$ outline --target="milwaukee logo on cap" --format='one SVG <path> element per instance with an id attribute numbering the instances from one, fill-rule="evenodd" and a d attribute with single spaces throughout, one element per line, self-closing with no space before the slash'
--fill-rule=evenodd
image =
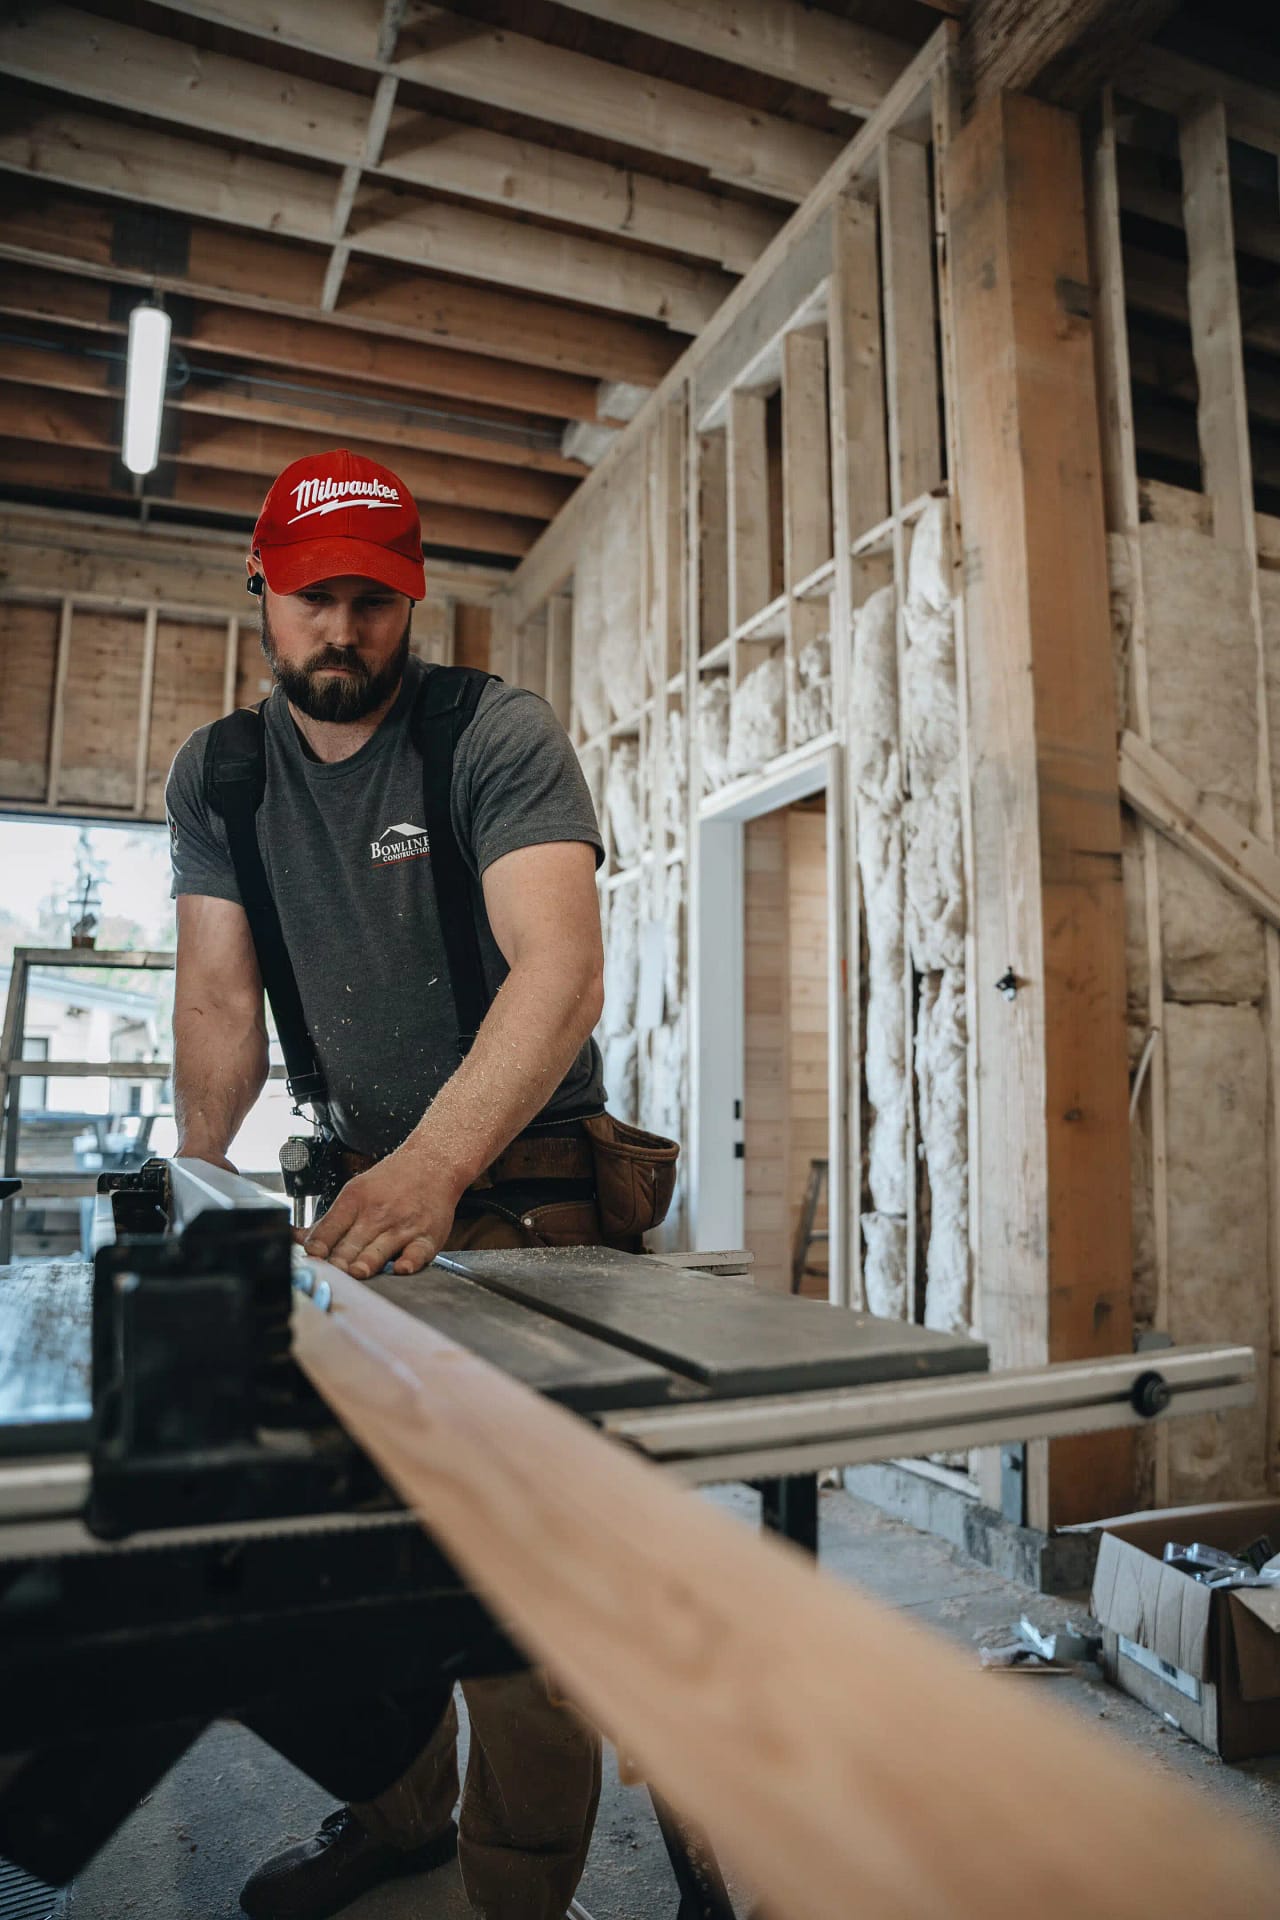
<path id="1" fill-rule="evenodd" d="M 343 448 L 295 461 L 278 476 L 266 498 L 253 535 L 253 548 L 272 593 L 292 595 L 327 579 L 355 576 L 369 579 L 418 601 L 426 596 L 419 517 L 410 492 L 392 470 Z"/>
<path id="2" fill-rule="evenodd" d="M 360 504 L 370 507 L 384 507 L 397 504 L 401 498 L 398 489 L 387 485 L 379 479 L 340 482 L 310 478 L 300 482 L 293 490 L 297 511 L 294 521 L 315 513 L 327 513 L 347 505 Z"/>

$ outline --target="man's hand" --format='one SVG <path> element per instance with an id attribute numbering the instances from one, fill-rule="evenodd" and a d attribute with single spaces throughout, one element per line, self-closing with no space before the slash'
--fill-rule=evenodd
<path id="1" fill-rule="evenodd" d="M 329 1210 L 314 1223 L 304 1242 L 306 1253 L 329 1261 L 358 1279 L 369 1279 L 393 1259 L 395 1273 L 413 1274 L 428 1266 L 447 1237 L 453 1221 L 457 1196 L 412 1140 L 346 1184 Z"/>
<path id="2" fill-rule="evenodd" d="M 175 1149 L 173 1157 L 177 1159 L 190 1158 L 238 1175 L 239 1169 L 225 1155 L 213 1149 L 190 1145 L 181 1141 Z"/>

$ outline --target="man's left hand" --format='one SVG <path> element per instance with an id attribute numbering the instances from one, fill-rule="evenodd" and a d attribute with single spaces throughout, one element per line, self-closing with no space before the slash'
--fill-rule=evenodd
<path id="1" fill-rule="evenodd" d="M 437 1171 L 435 1179 L 420 1147 L 408 1143 L 346 1183 L 331 1207 L 314 1223 L 304 1242 L 306 1253 L 328 1260 L 357 1279 L 369 1279 L 393 1260 L 395 1273 L 412 1274 L 426 1268 L 444 1243 L 452 1225 L 456 1202 Z"/>

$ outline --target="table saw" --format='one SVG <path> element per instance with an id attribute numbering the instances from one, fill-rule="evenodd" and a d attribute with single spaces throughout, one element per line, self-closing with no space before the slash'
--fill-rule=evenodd
<path id="1" fill-rule="evenodd" d="M 70 1878 L 213 1717 L 234 1716 L 268 1731 L 279 1703 L 309 1698 L 322 1671 L 327 1698 L 413 1690 L 518 1664 L 521 1654 L 313 1392 L 290 1354 L 290 1313 L 327 1310 L 325 1268 L 293 1248 L 286 1202 L 202 1163 L 154 1161 L 135 1174 L 105 1176 L 115 1231 L 93 1260 L 0 1269 L 0 1852 L 54 1882 Z M 1251 1348 L 1195 1348 L 991 1374 L 983 1343 L 756 1289 L 742 1276 L 594 1249 L 447 1254 L 420 1276 L 379 1275 L 371 1288 L 692 1486 L 737 1480 L 760 1486 L 764 1523 L 817 1550 L 817 1472 L 863 1461 L 1132 1425 L 1246 1404 L 1254 1392 Z M 676 1821 L 659 1809 L 680 1888 L 679 1920 L 717 1920 L 732 1913 L 713 1861 L 691 1859 Z M 339 1798 L 371 1797 L 337 1776 L 320 1781 Z"/>

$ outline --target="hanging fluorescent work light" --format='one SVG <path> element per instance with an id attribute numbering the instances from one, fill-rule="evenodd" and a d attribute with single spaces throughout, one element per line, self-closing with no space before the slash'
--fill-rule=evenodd
<path id="1" fill-rule="evenodd" d="M 124 466 L 135 475 L 147 475 L 157 466 L 171 327 L 170 317 L 160 306 L 143 303 L 133 308 L 129 321 L 123 444 Z"/>

